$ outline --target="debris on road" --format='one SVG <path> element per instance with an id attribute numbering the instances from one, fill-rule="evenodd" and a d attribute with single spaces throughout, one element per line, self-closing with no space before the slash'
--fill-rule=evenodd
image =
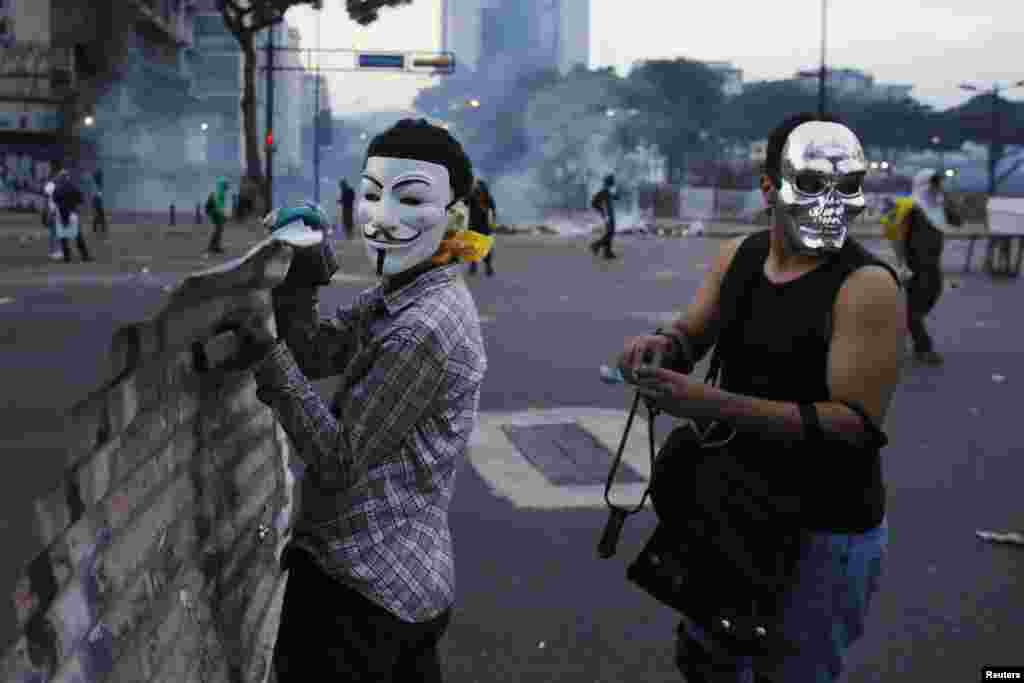
<path id="1" fill-rule="evenodd" d="M 982 540 L 994 543 L 1000 543 L 1024 546 L 1024 534 L 1016 532 L 1001 532 L 984 531 L 978 530 L 975 535 Z"/>

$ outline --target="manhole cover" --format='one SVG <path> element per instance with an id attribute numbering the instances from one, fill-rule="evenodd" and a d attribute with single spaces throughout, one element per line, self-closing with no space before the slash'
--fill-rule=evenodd
<path id="1" fill-rule="evenodd" d="M 513 425 L 502 425 L 502 429 L 520 453 L 538 469 L 550 483 L 557 485 L 591 485 L 605 483 L 614 454 L 576 422 L 521 426 Z M 645 480 L 626 463 L 622 461 L 616 476 L 616 483 L 641 483 Z"/>

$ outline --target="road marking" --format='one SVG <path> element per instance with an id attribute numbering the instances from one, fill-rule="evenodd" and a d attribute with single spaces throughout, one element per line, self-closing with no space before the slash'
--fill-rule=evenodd
<path id="1" fill-rule="evenodd" d="M 626 313 L 629 317 L 646 321 L 653 324 L 658 325 L 671 324 L 683 316 L 684 311 L 657 312 L 632 312 Z"/>
<path id="2" fill-rule="evenodd" d="M 502 429 L 503 425 L 521 426 L 575 422 L 592 435 L 614 454 L 617 450 L 628 415 L 628 411 L 582 407 L 562 407 L 551 409 L 516 412 L 483 412 L 479 414 L 477 426 L 471 437 L 468 459 L 495 495 L 507 500 L 518 508 L 549 509 L 604 508 L 604 485 L 581 485 L 557 486 L 550 483 L 541 472 L 521 454 Z M 644 483 L 620 484 L 614 486 L 610 500 L 617 504 L 634 506 L 640 501 L 650 475 L 650 456 L 647 449 L 646 420 L 634 420 L 634 427 L 623 455 L 623 461 L 644 479 Z"/>

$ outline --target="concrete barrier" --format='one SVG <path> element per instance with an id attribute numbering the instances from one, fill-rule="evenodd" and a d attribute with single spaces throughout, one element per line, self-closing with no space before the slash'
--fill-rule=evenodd
<path id="1" fill-rule="evenodd" d="M 35 503 L 34 547 L 5 550 L 22 553 L 23 569 L 13 589 L 18 638 L 0 649 L 0 680 L 23 683 L 72 682 L 202 681 L 206 683 L 267 681 L 286 575 L 279 570 L 279 557 L 290 530 L 293 488 L 288 439 L 270 411 L 258 401 L 251 372 L 231 365 L 238 349 L 234 335 L 220 329 L 225 316 L 244 307 L 272 316 L 269 289 L 282 280 L 290 262 L 290 250 L 273 243 L 236 263 L 189 277 L 171 296 L 166 308 L 152 319 L 118 329 L 111 344 L 111 379 L 74 407 L 65 428 L 66 472 L 56 488 Z"/>

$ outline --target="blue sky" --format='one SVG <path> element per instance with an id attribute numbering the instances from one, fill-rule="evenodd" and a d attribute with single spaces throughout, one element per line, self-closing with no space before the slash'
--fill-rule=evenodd
<path id="1" fill-rule="evenodd" d="M 970 95 L 957 88 L 964 81 L 987 87 L 994 82 L 1011 83 L 1024 79 L 1024 69 L 1019 58 L 1021 37 L 1024 33 L 1024 3 L 1008 0 L 829 0 L 827 15 L 827 54 L 830 67 L 857 67 L 874 75 L 877 82 L 914 84 L 913 96 L 940 109 L 959 104 Z M 624 74 L 633 60 L 682 57 L 704 60 L 728 60 L 743 70 L 746 81 L 789 77 L 798 69 L 815 68 L 820 60 L 821 0 L 786 0 L 765 3 L 746 0 L 713 0 L 696 9 L 694 3 L 671 0 L 591 0 L 590 68 L 614 65 Z M 382 11 L 380 21 L 363 29 L 347 19 L 342 0 L 326 0 L 320 19 L 319 46 L 326 48 L 437 50 L 440 45 L 440 0 L 415 0 L 411 6 Z M 330 77 L 335 107 L 341 112 L 408 107 L 419 88 L 430 86 L 431 79 L 395 74 L 336 73 Z M 288 13 L 288 21 L 302 32 L 302 47 L 317 47 L 316 12 L 308 8 L 295 8 Z M 1005 93 L 1012 99 L 1024 99 L 1024 88 Z"/>

